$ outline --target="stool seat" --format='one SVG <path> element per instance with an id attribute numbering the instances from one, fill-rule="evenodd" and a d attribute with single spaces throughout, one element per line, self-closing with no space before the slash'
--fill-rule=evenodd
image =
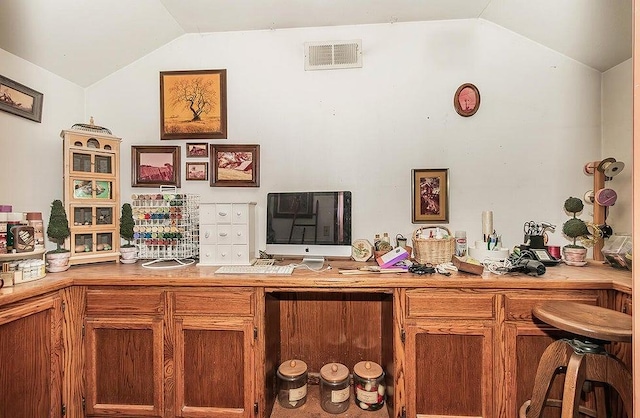
<path id="1" fill-rule="evenodd" d="M 533 315 L 544 322 L 557 328 L 578 335 L 603 341 L 618 342 L 632 342 L 632 320 L 631 316 L 614 310 L 586 304 L 566 301 L 547 301 L 534 307 Z"/>
<path id="2" fill-rule="evenodd" d="M 619 394 L 627 417 L 632 417 L 633 387 L 632 374 L 620 360 L 605 351 L 605 342 L 632 342 L 632 325 L 631 316 L 613 310 L 585 304 L 565 301 L 547 301 L 535 306 L 532 312 L 535 317 L 556 328 L 574 334 L 574 339 L 563 338 L 555 341 L 548 346 L 541 357 L 536 374 L 531 399 L 526 401 L 519 410 L 519 418 L 541 418 L 546 406 L 561 408 L 561 418 L 575 418 L 582 414 L 592 417 L 603 418 L 607 417 L 605 385 L 612 387 Z M 592 410 L 580 405 L 581 395 L 586 381 L 595 383 L 596 410 Z M 549 390 L 557 374 L 565 374 L 562 400 L 549 399 Z"/>

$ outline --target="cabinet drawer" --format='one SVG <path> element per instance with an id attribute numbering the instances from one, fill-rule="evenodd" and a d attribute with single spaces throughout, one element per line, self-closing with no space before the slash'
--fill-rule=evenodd
<path id="1" fill-rule="evenodd" d="M 200 240 L 202 245 L 211 244 L 215 244 L 217 241 L 216 229 L 217 231 L 216 225 L 204 225 L 200 224 Z"/>
<path id="2" fill-rule="evenodd" d="M 252 289 L 248 289 L 228 288 L 230 289 L 218 289 L 212 290 L 175 292 L 175 313 L 178 315 L 208 315 L 213 314 L 250 316 L 254 316 L 255 293 Z"/>
<path id="3" fill-rule="evenodd" d="M 248 240 L 247 225 L 243 224 L 237 225 L 234 224 L 232 227 L 232 244 L 246 244 Z"/>
<path id="4" fill-rule="evenodd" d="M 489 294 L 476 294 L 433 292 L 417 292 L 415 293 L 407 292 L 407 314 L 409 318 L 440 318 L 444 317 L 449 318 L 459 318 L 490 319 L 494 317 L 494 299 L 495 295 Z"/>
<path id="5" fill-rule="evenodd" d="M 536 304 L 551 300 L 556 301 L 568 301 L 596 305 L 598 299 L 596 294 L 587 292 L 564 293 L 558 294 L 558 291 L 548 292 L 539 292 L 529 291 L 525 294 L 507 294 L 505 298 L 505 319 L 508 321 L 532 321 L 532 310 Z"/>
<path id="6" fill-rule="evenodd" d="M 216 242 L 220 244 L 231 244 L 233 235 L 231 225 L 217 225 L 216 231 L 215 236 L 216 234 Z"/>
<path id="7" fill-rule="evenodd" d="M 122 313 L 145 314 L 157 314 L 163 312 L 163 290 L 143 290 L 139 289 L 131 290 L 95 289 L 88 289 L 86 296 L 86 311 L 88 315 L 95 314 L 118 314 Z"/>

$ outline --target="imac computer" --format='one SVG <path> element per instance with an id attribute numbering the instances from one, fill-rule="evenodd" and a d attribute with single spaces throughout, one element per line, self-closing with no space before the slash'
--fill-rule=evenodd
<path id="1" fill-rule="evenodd" d="M 267 197 L 266 248 L 267 253 L 274 255 L 288 257 L 302 257 L 302 263 L 315 270 L 323 266 L 325 257 L 349 257 L 351 253 L 351 191 L 321 191 L 319 192 L 296 192 L 268 193 Z"/>

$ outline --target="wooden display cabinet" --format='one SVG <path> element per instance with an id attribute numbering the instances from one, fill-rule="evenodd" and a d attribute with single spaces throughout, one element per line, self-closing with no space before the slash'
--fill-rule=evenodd
<path id="1" fill-rule="evenodd" d="M 107 129 L 91 125 L 76 125 L 70 130 L 63 130 L 61 136 L 64 142 L 64 203 L 69 222 L 71 234 L 64 246 L 71 251 L 70 264 L 80 264 L 107 261 L 118 261 L 120 244 L 119 225 L 120 206 L 119 185 L 119 151 L 121 139 L 114 136 Z"/>

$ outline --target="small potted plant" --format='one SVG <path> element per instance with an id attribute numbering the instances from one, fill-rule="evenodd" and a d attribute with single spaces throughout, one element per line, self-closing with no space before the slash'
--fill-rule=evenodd
<path id="1" fill-rule="evenodd" d="M 565 211 L 572 214 L 572 218 L 564 223 L 562 229 L 563 234 L 573 240 L 572 244 L 565 245 L 563 248 L 563 257 L 566 264 L 574 266 L 583 266 L 587 264 L 586 259 L 587 250 L 586 246 L 590 246 L 594 243 L 585 221 L 575 216 L 582 211 L 584 207 L 581 199 L 574 197 L 569 197 L 564 204 Z M 580 239 L 580 245 L 576 242 Z"/>
<path id="2" fill-rule="evenodd" d="M 120 248 L 121 257 L 120 262 L 127 264 L 135 263 L 137 260 L 137 247 L 131 243 L 134 237 L 134 222 L 132 214 L 132 206 L 128 203 L 123 203 L 120 220 L 120 236 L 127 241 L 127 244 L 121 245 Z"/>
<path id="3" fill-rule="evenodd" d="M 47 252 L 45 257 L 47 261 L 47 270 L 52 273 L 66 271 L 69 267 L 69 259 L 71 254 L 69 250 L 64 247 L 65 240 L 70 236 L 70 231 L 67 216 L 63 205 L 60 200 L 53 200 L 51 207 L 51 211 L 47 231 L 48 238 L 57 245 L 56 249 Z"/>

